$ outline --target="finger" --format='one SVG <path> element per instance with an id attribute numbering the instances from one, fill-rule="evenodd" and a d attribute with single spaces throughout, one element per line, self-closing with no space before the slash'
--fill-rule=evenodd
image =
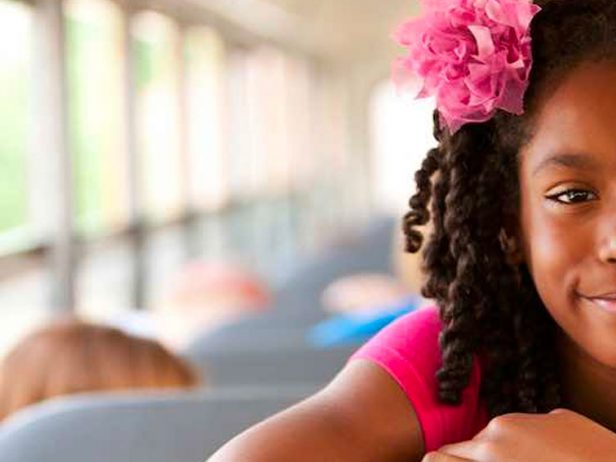
<path id="1" fill-rule="evenodd" d="M 453 455 L 441 452 L 442 451 L 435 451 L 427 454 L 422 460 L 422 462 L 476 462 L 474 460 Z"/>
<path id="2" fill-rule="evenodd" d="M 458 457 L 463 459 L 472 460 L 481 460 L 482 443 L 475 440 L 472 440 L 444 446 L 439 449 L 439 452 L 452 456 Z"/>

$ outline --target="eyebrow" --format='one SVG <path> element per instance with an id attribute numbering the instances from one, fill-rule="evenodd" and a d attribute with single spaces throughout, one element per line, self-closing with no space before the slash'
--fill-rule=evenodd
<path id="1" fill-rule="evenodd" d="M 533 171 L 533 176 L 534 176 L 544 169 L 551 166 L 558 166 L 570 168 L 575 168 L 583 170 L 596 170 L 598 167 L 596 162 L 589 155 L 579 154 L 568 153 L 564 154 L 559 154 L 553 155 L 543 160 Z"/>

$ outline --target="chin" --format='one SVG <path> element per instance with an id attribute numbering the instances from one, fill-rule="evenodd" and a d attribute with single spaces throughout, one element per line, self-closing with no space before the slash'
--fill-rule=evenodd
<path id="1" fill-rule="evenodd" d="M 603 351 L 599 351 L 594 353 L 589 353 L 593 358 L 596 361 L 606 367 L 612 369 L 616 369 L 616 344 L 610 346 L 610 351 L 604 351 L 607 347 L 607 345 L 602 347 Z"/>
<path id="2" fill-rule="evenodd" d="M 595 362 L 612 369 L 616 369 L 616 329 L 612 328 L 605 329 L 597 329 L 591 332 L 590 336 L 586 334 L 578 346 L 588 357 L 591 362 Z"/>
<path id="3" fill-rule="evenodd" d="M 590 362 L 596 362 L 608 367 L 616 369 L 616 312 L 606 311 L 589 300 L 580 297 L 565 310 L 554 311 L 550 310 L 550 314 L 558 325 L 561 332 L 561 340 L 564 340 L 564 346 L 568 349 L 573 349 L 587 357 Z"/>

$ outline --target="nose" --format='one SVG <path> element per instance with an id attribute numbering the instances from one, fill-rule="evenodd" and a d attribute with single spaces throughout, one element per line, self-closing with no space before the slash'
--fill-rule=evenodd
<path id="1" fill-rule="evenodd" d="M 612 232 L 610 236 L 605 240 L 601 247 L 599 254 L 601 261 L 606 263 L 615 264 L 616 262 L 616 232 Z"/>

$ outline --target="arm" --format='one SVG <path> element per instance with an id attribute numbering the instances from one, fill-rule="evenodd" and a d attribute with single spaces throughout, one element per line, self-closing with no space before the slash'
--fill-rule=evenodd
<path id="1" fill-rule="evenodd" d="M 211 458 L 208 462 L 264 462 L 290 460 L 295 462 L 338 461 L 420 462 L 424 451 L 421 430 L 414 411 L 405 395 L 394 380 L 378 366 L 367 361 L 358 360 L 350 363 L 325 389 L 297 405 L 257 425 L 230 441 Z"/>

